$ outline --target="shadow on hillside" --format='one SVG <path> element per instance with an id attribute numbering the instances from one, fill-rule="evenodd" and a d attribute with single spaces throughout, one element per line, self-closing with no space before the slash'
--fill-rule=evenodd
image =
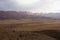
<path id="1" fill-rule="evenodd" d="M 40 32 L 44 34 L 45 34 L 58 40 L 60 40 L 60 31 L 54 30 L 44 30 Z"/>

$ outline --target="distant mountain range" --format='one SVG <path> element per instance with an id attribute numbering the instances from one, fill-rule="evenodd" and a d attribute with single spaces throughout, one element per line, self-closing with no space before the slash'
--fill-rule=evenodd
<path id="1" fill-rule="evenodd" d="M 47 13 L 49 14 L 44 14 L 41 16 L 49 17 L 53 19 L 60 19 L 60 13 Z"/>
<path id="2" fill-rule="evenodd" d="M 60 13 L 53 13 L 45 14 L 35 13 L 23 11 L 0 11 L 0 20 L 9 19 L 60 19 Z"/>

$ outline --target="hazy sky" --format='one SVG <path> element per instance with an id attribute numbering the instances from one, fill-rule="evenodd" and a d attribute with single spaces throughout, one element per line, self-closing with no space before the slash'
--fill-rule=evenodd
<path id="1" fill-rule="evenodd" d="M 0 0 L 0 10 L 14 10 L 23 11 L 27 11 L 40 12 L 60 12 L 60 0 Z"/>

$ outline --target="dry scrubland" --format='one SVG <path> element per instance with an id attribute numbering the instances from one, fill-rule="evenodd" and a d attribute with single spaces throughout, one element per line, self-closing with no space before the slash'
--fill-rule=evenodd
<path id="1" fill-rule="evenodd" d="M 43 19 L 45 20 L 37 19 L 22 19 L 18 20 L 0 20 L 0 40 L 56 40 L 56 39 L 47 35 L 46 35 L 42 32 L 40 31 L 47 30 L 57 30 L 59 33 L 60 29 L 60 20 L 49 20 Z"/>

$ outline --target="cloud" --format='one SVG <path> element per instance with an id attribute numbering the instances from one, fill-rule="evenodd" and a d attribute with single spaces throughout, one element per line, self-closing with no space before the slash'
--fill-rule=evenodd
<path id="1" fill-rule="evenodd" d="M 39 2 L 28 5 L 23 5 L 25 4 L 21 5 L 23 4 L 19 4 L 15 1 L 17 0 L 0 0 L 0 10 L 14 10 L 27 11 L 40 12 L 59 12 L 60 10 L 60 0 L 40 0 Z M 20 0 L 20 1 L 21 1 L 22 0 Z"/>

